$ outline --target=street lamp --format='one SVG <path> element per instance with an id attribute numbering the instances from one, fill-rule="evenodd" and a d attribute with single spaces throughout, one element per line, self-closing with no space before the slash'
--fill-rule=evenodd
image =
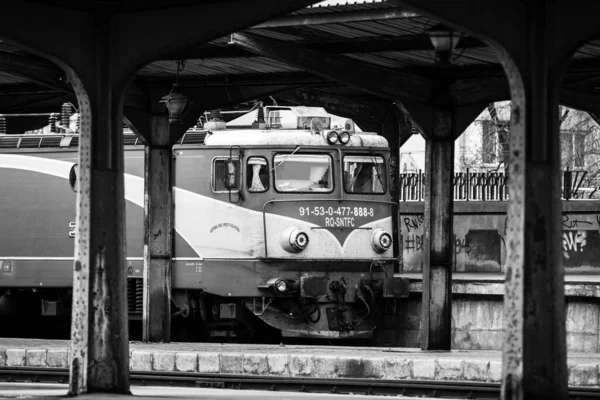
<path id="1" fill-rule="evenodd" d="M 187 105 L 188 101 L 187 97 L 179 93 L 171 91 L 169 94 L 161 98 L 160 103 L 165 103 L 168 112 L 169 120 L 169 124 L 181 124 L 182 122 L 183 113 Z"/>
<path id="2" fill-rule="evenodd" d="M 191 102 L 187 97 L 174 91 L 178 84 L 178 80 L 179 72 L 183 70 L 185 66 L 184 61 L 178 59 L 177 65 L 175 81 L 169 94 L 161 98 L 160 103 L 165 103 L 168 113 L 170 124 L 181 124 L 183 115 L 186 110 L 186 106 Z"/>
<path id="3" fill-rule="evenodd" d="M 442 24 L 437 24 L 428 30 L 427 33 L 436 52 L 436 62 L 439 64 L 451 64 L 451 57 L 460 38 L 460 33 L 453 30 Z"/>

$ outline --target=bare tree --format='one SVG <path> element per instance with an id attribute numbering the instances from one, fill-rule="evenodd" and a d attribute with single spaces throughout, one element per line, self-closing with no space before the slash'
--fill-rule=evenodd
<path id="1" fill-rule="evenodd" d="M 559 111 L 559 118 L 561 149 L 561 167 L 563 171 L 570 171 L 573 178 L 571 186 L 583 188 L 578 195 L 587 197 L 596 189 L 600 188 L 600 128 L 587 112 L 560 106 Z M 490 103 L 487 108 L 489 119 L 485 118 L 478 121 L 481 125 L 481 144 L 477 151 L 463 152 L 459 161 L 462 167 L 474 170 L 488 169 L 492 168 L 496 170 L 505 169 L 509 160 L 510 136 L 510 101 L 501 103 Z"/>

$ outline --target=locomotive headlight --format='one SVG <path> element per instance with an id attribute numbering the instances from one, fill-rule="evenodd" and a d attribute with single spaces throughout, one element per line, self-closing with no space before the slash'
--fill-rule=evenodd
<path id="1" fill-rule="evenodd" d="M 326 138 L 328 143 L 331 145 L 338 143 L 339 139 L 340 139 L 336 131 L 330 131 L 329 133 L 328 131 Z"/>
<path id="2" fill-rule="evenodd" d="M 285 280 L 281 279 L 280 279 L 275 282 L 274 287 L 277 293 L 285 293 L 287 290 L 287 284 Z"/>
<path id="3" fill-rule="evenodd" d="M 338 134 L 340 143 L 344 145 L 348 143 L 350 140 L 350 133 L 347 131 L 343 131 Z"/>
<path id="4" fill-rule="evenodd" d="M 280 243 L 283 248 L 287 251 L 293 253 L 297 253 L 302 251 L 308 246 L 309 242 L 309 236 L 305 232 L 300 229 L 296 227 L 289 227 L 283 231 L 280 237 Z"/>
<path id="5" fill-rule="evenodd" d="M 303 232 L 300 232 L 296 235 L 295 240 L 295 247 L 296 247 L 301 250 L 305 249 L 308 245 L 309 239 L 307 234 Z"/>
<path id="6" fill-rule="evenodd" d="M 374 250 L 379 253 L 382 253 L 388 250 L 391 246 L 393 242 L 392 236 L 387 232 L 380 228 L 378 228 L 373 231 L 371 238 L 372 243 L 371 243 Z"/>

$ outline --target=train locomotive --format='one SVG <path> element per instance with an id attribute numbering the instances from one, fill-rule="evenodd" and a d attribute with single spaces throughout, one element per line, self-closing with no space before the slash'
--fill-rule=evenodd
<path id="1" fill-rule="evenodd" d="M 398 254 L 391 215 L 398 212 L 389 190 L 389 149 L 386 139 L 373 133 L 359 132 L 350 119 L 336 126 L 323 108 L 269 106 L 262 109 L 252 129 L 229 129 L 217 118 L 210 119 L 201 130 L 191 130 L 173 147 L 174 219 L 172 274 L 173 319 L 177 318 L 188 340 L 254 339 L 267 331 L 294 338 L 371 339 L 377 326 L 398 298 L 407 296 L 407 282 L 393 275 Z M 0 319 L 16 314 L 55 317 L 70 315 L 76 195 L 67 182 L 76 170 L 78 136 L 74 134 L 54 135 L 7 135 L 0 138 L 0 221 Z M 141 319 L 142 305 L 144 174 L 144 146 L 136 136 L 124 132 L 128 297 L 130 320 Z"/>

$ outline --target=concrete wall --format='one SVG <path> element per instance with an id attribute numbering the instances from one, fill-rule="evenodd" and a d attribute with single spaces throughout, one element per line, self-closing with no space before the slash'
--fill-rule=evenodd
<path id="1" fill-rule="evenodd" d="M 504 264 L 506 256 L 505 240 L 506 232 L 506 216 L 507 202 L 464 202 L 455 202 L 454 229 L 454 270 L 464 272 L 504 272 Z M 589 200 L 563 201 L 563 264 L 568 272 L 600 272 L 600 201 Z M 399 230 L 402 251 L 401 272 L 420 272 L 422 267 L 423 202 L 405 202 L 400 204 Z"/>
<path id="2" fill-rule="evenodd" d="M 452 348 L 467 350 L 501 350 L 503 329 L 503 305 L 502 296 L 490 297 L 455 295 L 453 299 L 452 310 Z M 600 352 L 600 306 L 596 298 L 590 299 L 582 299 L 572 298 L 567 300 L 566 308 L 567 348 L 569 352 L 588 352 L 596 353 Z M 420 296 L 416 295 L 404 300 L 398 300 L 396 315 L 390 321 L 394 320 L 398 322 L 399 330 L 395 335 L 389 331 L 392 336 L 381 339 L 379 345 L 391 345 L 401 347 L 420 347 L 419 341 L 421 312 L 421 303 Z"/>

